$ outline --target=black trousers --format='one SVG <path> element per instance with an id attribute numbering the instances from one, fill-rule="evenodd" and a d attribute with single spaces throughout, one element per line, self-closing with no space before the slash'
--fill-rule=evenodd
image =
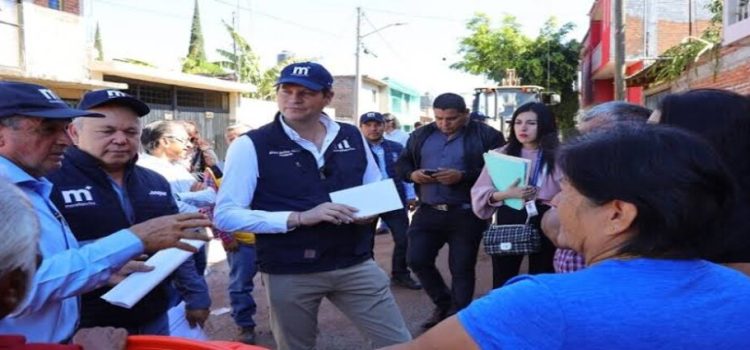
<path id="1" fill-rule="evenodd" d="M 510 279 L 518 275 L 521 264 L 524 256 L 520 255 L 518 256 L 492 256 L 493 278 L 493 289 L 503 286 Z M 529 255 L 529 274 L 554 273 L 553 261 L 556 248 L 548 238 L 542 234 L 542 244 L 540 252 Z M 513 209 L 506 206 L 503 206 L 497 209 L 496 220 L 497 224 L 521 224 L 526 222 L 526 211 Z M 536 202 L 539 215 L 531 219 L 530 224 L 536 227 L 541 231 L 540 226 L 541 217 L 550 207 Z"/>
<path id="2" fill-rule="evenodd" d="M 409 225 L 409 219 L 406 209 L 401 209 L 388 212 L 380 215 L 380 219 L 388 226 L 392 234 L 394 242 L 394 247 L 392 257 L 391 273 L 392 277 L 396 277 L 409 276 L 410 272 L 407 267 L 407 259 L 408 239 L 407 232 Z M 374 232 L 376 230 L 377 220 L 371 224 Z"/>
<path id="3" fill-rule="evenodd" d="M 479 246 L 482 238 L 482 233 L 487 227 L 487 222 L 476 217 L 470 209 L 457 208 L 443 211 L 422 204 L 413 216 L 411 225 L 408 232 L 409 237 L 408 260 L 409 265 L 420 281 L 425 291 L 437 307 L 446 311 L 457 311 L 467 306 L 473 299 L 475 283 L 475 268 Z M 439 251 L 446 243 L 449 247 L 449 258 L 448 263 L 451 276 L 451 288 L 449 289 L 436 266 L 435 261 Z"/>

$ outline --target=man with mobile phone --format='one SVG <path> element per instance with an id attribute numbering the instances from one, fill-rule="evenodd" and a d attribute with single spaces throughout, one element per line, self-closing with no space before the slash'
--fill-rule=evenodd
<path id="1" fill-rule="evenodd" d="M 457 94 L 446 93 L 440 95 L 434 100 L 435 122 L 415 130 L 411 135 L 397 163 L 398 174 L 406 180 L 414 183 L 421 203 L 414 215 L 408 233 L 409 239 L 408 262 L 420 281 L 425 291 L 436 306 L 432 316 L 423 324 L 423 328 L 428 329 L 459 310 L 469 305 L 473 298 L 477 255 L 482 233 L 487 228 L 487 222 L 476 217 L 472 212 L 470 190 L 484 166 L 483 153 L 505 144 L 502 134 L 488 125 L 471 120 L 463 98 Z M 445 244 L 449 245 L 449 266 L 452 276 L 452 287 L 448 287 L 436 267 L 435 260 L 439 251 Z"/>

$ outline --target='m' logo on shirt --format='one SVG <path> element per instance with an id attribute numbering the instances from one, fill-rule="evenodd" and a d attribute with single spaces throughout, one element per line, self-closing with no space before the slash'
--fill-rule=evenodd
<path id="1" fill-rule="evenodd" d="M 92 186 L 87 186 L 79 189 L 74 189 L 61 191 L 62 198 L 64 202 L 66 208 L 70 208 L 84 206 L 96 205 L 96 203 L 93 199 L 91 192 Z"/>

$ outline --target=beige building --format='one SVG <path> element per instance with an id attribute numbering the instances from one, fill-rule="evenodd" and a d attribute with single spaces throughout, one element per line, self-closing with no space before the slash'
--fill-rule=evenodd
<path id="1" fill-rule="evenodd" d="M 34 83 L 49 87 L 70 104 L 75 104 L 86 91 L 100 89 L 121 89 L 141 99 L 151 107 L 152 112 L 145 118 L 145 122 L 162 119 L 192 120 L 200 126 L 203 136 L 215 142 L 217 152 L 222 157 L 226 147 L 223 136 L 224 128 L 238 119 L 237 112 L 241 102 L 241 93 L 253 91 L 252 85 L 117 61 L 98 61 L 94 59 L 93 43 L 87 39 L 85 19 L 81 15 L 81 0 L 51 1 L 30 1 L 0 0 L 0 80 L 13 80 Z"/>

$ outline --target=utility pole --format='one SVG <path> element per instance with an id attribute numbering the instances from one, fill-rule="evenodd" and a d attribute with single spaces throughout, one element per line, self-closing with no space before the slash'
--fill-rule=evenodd
<path id="1" fill-rule="evenodd" d="M 615 33 L 614 40 L 615 44 L 614 51 L 614 94 L 615 100 L 624 101 L 625 99 L 625 83 L 624 79 L 625 67 L 625 44 L 624 11 L 624 7 L 623 2 L 626 0 L 613 0 L 614 12 L 614 25 Z"/>
<path id="2" fill-rule="evenodd" d="M 368 36 L 390 27 L 404 25 L 407 23 L 399 22 L 393 23 L 383 26 L 365 34 L 361 34 L 361 20 L 363 15 L 361 7 L 357 7 L 357 20 L 356 39 L 355 62 L 355 77 L 352 118 L 355 124 L 359 115 L 359 96 L 362 85 L 362 78 L 360 68 L 360 61 L 361 57 L 360 54 L 362 47 L 362 39 Z"/>
<path id="3" fill-rule="evenodd" d="M 361 40 L 362 39 L 361 32 L 361 7 L 356 7 L 357 15 L 356 41 L 355 62 L 355 79 L 353 99 L 352 120 L 356 123 L 357 118 L 359 115 L 359 96 L 362 82 L 361 81 L 360 62 Z"/>

